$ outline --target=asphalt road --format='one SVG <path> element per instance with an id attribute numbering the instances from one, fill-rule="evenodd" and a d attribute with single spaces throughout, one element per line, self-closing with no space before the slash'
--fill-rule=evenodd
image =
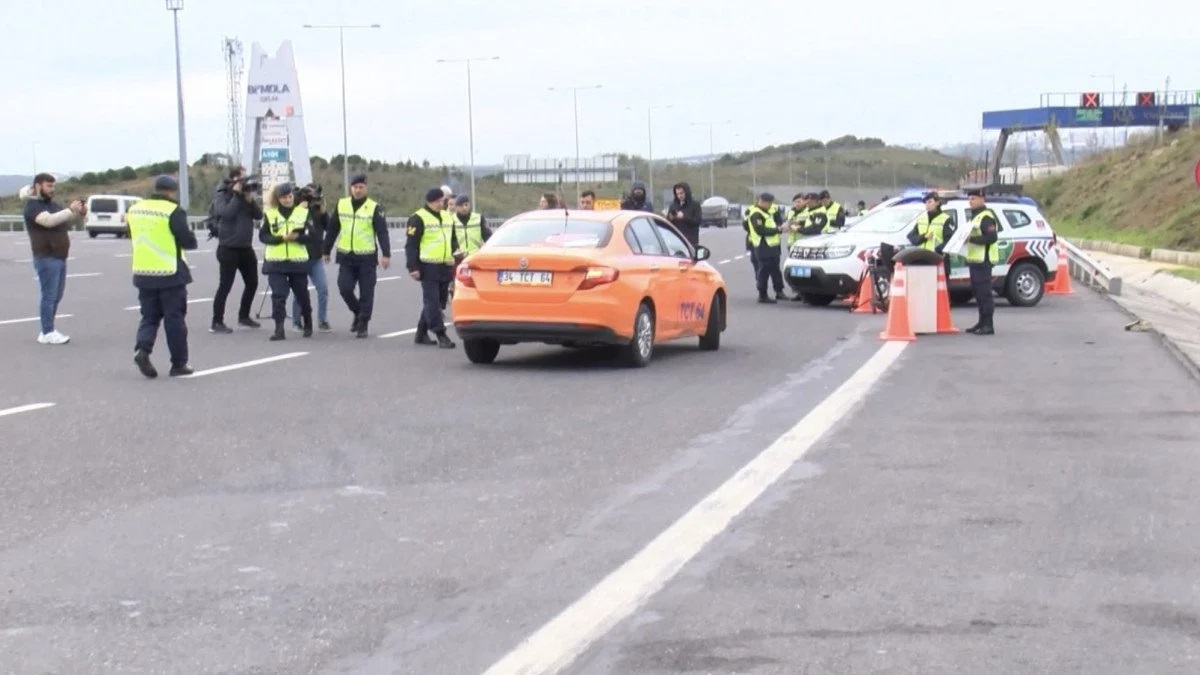
<path id="1" fill-rule="evenodd" d="M 340 297 L 330 297 L 335 333 L 269 344 L 266 329 L 207 334 L 210 302 L 191 304 L 192 366 L 201 372 L 289 354 L 297 356 L 181 380 L 144 381 L 131 362 L 136 313 L 125 241 L 77 239 L 68 287 L 60 327 L 73 341 L 60 347 L 36 345 L 37 322 L 4 323 L 36 315 L 36 288 L 24 238 L 0 235 L 0 412 L 40 402 L 55 406 L 0 417 L 0 672 L 261 672 L 480 673 L 505 658 L 571 662 L 568 672 L 866 672 L 1191 671 L 1199 609 L 1188 573 L 1200 552 L 1194 524 L 1200 390 L 1148 335 L 1121 332 L 1124 317 L 1092 294 L 1050 299 L 1030 311 L 999 307 L 997 337 L 939 336 L 880 352 L 881 317 L 789 304 L 757 306 L 738 231 L 703 234 L 732 290 L 730 328 L 718 353 L 700 353 L 693 343 L 662 347 L 647 370 L 622 369 L 590 353 L 542 346 L 507 347 L 492 367 L 471 366 L 462 353 L 414 346 L 409 334 L 355 341 Z M 419 310 L 418 287 L 394 267 L 380 284 L 372 331 L 376 336 L 412 330 Z M 194 299 L 211 298 L 216 268 L 211 251 L 196 255 Z M 593 607 L 588 629 L 556 634 L 548 621 Z M 628 583 L 582 605 L 614 569 Z M 530 635 L 570 636 L 519 648 Z M 666 540 L 675 559 L 646 555 Z M 779 482 L 759 463 L 772 451 Z M 697 523 L 733 522 L 707 535 Z M 960 327 L 972 322 L 969 308 L 955 311 Z M 165 343 L 154 359 L 166 371 Z M 972 421 L 982 406 L 992 419 Z"/>

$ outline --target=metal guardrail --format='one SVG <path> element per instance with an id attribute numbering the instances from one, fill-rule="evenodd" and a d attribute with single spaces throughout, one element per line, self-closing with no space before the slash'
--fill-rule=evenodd
<path id="1" fill-rule="evenodd" d="M 1067 253 L 1068 265 L 1071 276 L 1092 288 L 1097 288 L 1113 295 L 1120 296 L 1122 291 L 1122 278 L 1116 274 L 1105 264 L 1092 258 L 1083 250 L 1064 238 L 1058 237 Z"/>
<path id="2" fill-rule="evenodd" d="M 23 216 L 7 215 L 0 215 L 0 232 L 24 232 Z M 408 217 L 386 217 L 389 229 L 399 229 L 404 227 Z M 203 222 L 207 219 L 201 216 L 188 216 L 189 224 L 194 231 L 204 230 Z M 486 218 L 486 223 L 490 228 L 504 221 L 494 218 Z M 82 231 L 86 228 L 79 226 L 72 229 L 76 231 Z"/>

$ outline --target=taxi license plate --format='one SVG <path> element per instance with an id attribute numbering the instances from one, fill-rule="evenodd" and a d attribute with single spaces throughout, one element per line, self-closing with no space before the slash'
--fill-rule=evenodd
<path id="1" fill-rule="evenodd" d="M 803 278 L 807 278 L 811 277 L 811 269 L 807 267 L 793 266 L 788 268 L 788 275 L 792 277 Z"/>
<path id="2" fill-rule="evenodd" d="M 503 286 L 551 286 L 553 281 L 553 272 L 531 271 L 501 270 L 498 273 L 498 283 Z"/>

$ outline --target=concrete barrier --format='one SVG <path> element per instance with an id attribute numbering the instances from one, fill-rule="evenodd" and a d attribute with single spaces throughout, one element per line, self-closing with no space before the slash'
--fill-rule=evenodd
<path id="1" fill-rule="evenodd" d="M 1200 253 L 1165 249 L 1151 249 L 1149 258 L 1153 261 L 1169 263 L 1200 268 Z"/>
<path id="2" fill-rule="evenodd" d="M 1149 259 L 1151 254 L 1151 249 L 1147 247 L 1143 247 L 1106 241 L 1081 239 L 1073 239 L 1071 240 L 1078 246 L 1086 250 L 1093 250 L 1136 258 L 1145 259 Z"/>

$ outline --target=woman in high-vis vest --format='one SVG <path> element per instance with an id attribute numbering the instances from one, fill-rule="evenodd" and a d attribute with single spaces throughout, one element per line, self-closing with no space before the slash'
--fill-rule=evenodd
<path id="1" fill-rule="evenodd" d="M 312 337 L 313 329 L 311 300 L 308 290 L 309 255 L 308 244 L 316 239 L 307 207 L 295 205 L 294 187 L 288 183 L 282 183 L 272 191 L 259 234 L 259 240 L 265 245 L 263 271 L 267 275 L 272 298 L 272 317 L 276 327 L 269 340 L 276 341 L 285 339 L 284 325 L 289 291 L 294 294 L 300 306 L 303 337 Z"/>

